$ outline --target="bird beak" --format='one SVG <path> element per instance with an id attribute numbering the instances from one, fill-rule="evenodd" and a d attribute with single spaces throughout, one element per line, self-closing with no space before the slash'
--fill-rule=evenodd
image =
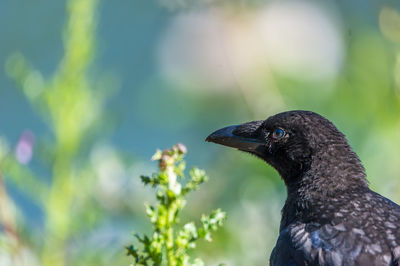
<path id="1" fill-rule="evenodd" d="M 207 142 L 213 142 L 222 145 L 235 148 L 244 151 L 256 154 L 265 149 L 265 141 L 261 140 L 256 137 L 253 137 L 256 130 L 258 128 L 262 121 L 255 121 L 253 122 L 247 123 L 240 125 L 229 126 L 218 130 L 209 135 L 206 139 Z"/>

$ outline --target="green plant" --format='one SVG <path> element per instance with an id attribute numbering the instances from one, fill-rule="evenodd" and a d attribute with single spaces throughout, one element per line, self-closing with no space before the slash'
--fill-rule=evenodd
<path id="1" fill-rule="evenodd" d="M 89 209 L 93 193 L 92 187 L 96 184 L 96 179 L 88 161 L 82 160 L 84 149 L 91 150 L 89 140 L 99 123 L 99 118 L 103 119 L 102 110 L 106 95 L 104 89 L 95 85 L 90 73 L 95 51 L 95 33 L 97 22 L 97 12 L 98 0 L 67 0 L 67 7 L 68 18 L 64 30 L 64 55 L 52 77 L 46 78 L 36 69 L 32 67 L 20 53 L 16 53 L 9 57 L 6 64 L 6 70 L 8 74 L 19 86 L 29 102 L 38 113 L 52 133 L 51 139 L 41 137 L 38 149 L 42 151 L 41 161 L 50 174 L 50 184 L 44 182 L 45 178 L 29 167 L 18 162 L 10 152 L 1 161 L 2 169 L 9 182 L 17 187 L 31 198 L 43 211 L 45 216 L 44 229 L 41 233 L 43 243 L 34 245 L 40 257 L 41 265 L 65 265 L 72 260 L 71 256 L 67 256 L 67 242 L 80 230 L 92 226 L 96 218 L 94 208 Z M 90 224 L 86 215 L 93 215 Z"/>
<path id="2" fill-rule="evenodd" d="M 152 206 L 146 203 L 146 213 L 153 226 L 153 232 L 151 236 L 135 234 L 136 237 L 143 247 L 142 251 L 132 245 L 127 248 L 127 253 L 135 258 L 135 264 L 144 265 L 167 265 L 171 266 L 180 265 L 203 265 L 203 263 L 198 257 L 191 264 L 190 257 L 187 253 L 188 250 L 195 248 L 195 241 L 201 238 L 211 242 L 211 232 L 216 230 L 222 226 L 223 222 L 226 218 L 226 214 L 219 209 L 215 210 L 208 216 L 204 215 L 201 218 L 201 226 L 197 228 L 194 222 L 189 222 L 184 225 L 180 229 L 176 228 L 179 221 L 179 214 L 186 204 L 186 195 L 192 191 L 198 189 L 199 185 L 208 180 L 206 172 L 197 168 L 192 168 L 189 173 L 190 179 L 184 184 L 178 180 L 185 180 L 184 176 L 185 162 L 183 158 L 186 152 L 186 147 L 181 144 L 177 144 L 170 149 L 162 151 L 158 150 L 151 159 L 158 161 L 159 172 L 150 176 L 141 176 L 142 182 L 146 185 L 150 185 L 156 189 L 157 206 Z"/>

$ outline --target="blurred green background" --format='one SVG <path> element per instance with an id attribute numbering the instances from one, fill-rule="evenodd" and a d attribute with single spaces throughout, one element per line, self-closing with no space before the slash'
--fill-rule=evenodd
<path id="1" fill-rule="evenodd" d="M 268 166 L 254 157 L 203 141 L 214 130 L 227 125 L 262 119 L 281 111 L 296 109 L 312 110 L 325 116 L 336 124 L 345 134 L 365 165 L 371 187 L 400 204 L 400 3 L 396 1 L 227 1 L 161 0 L 117 1 L 85 0 L 51 1 L 5 0 L 0 3 L 0 113 L 0 265 L 127 265 L 133 261 L 125 255 L 124 246 L 133 242 L 132 231 L 150 231 L 144 210 L 144 201 L 153 201 L 152 191 L 144 188 L 139 179 L 139 174 L 151 174 L 157 166 L 149 160 L 156 148 L 168 148 L 179 141 L 188 147 L 188 165 L 195 165 L 207 171 L 210 181 L 190 197 L 185 215 L 190 220 L 220 206 L 228 213 L 228 221 L 211 244 L 202 243 L 196 253 L 209 265 L 265 265 L 278 234 L 278 225 L 286 191 L 278 175 Z"/>

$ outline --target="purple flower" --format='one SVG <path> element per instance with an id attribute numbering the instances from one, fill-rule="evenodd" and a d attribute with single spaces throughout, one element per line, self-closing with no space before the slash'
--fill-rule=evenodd
<path id="1" fill-rule="evenodd" d="M 25 130 L 21 135 L 15 148 L 15 156 L 18 162 L 22 164 L 28 164 L 32 158 L 33 154 L 34 140 L 34 134 L 29 130 Z"/>

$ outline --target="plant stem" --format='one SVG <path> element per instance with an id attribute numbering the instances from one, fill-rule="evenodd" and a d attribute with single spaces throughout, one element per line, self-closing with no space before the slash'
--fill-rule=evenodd
<path id="1" fill-rule="evenodd" d="M 46 266 L 55 265 L 65 265 L 65 242 L 69 234 L 70 226 L 70 208 L 73 197 L 72 188 L 72 174 L 69 169 L 70 169 L 69 163 L 72 157 L 72 155 L 58 148 L 53 169 L 53 182 L 46 207 L 45 208 L 47 216 L 46 231 L 46 240 L 44 246 L 42 257 L 42 265 Z"/>
<path id="2" fill-rule="evenodd" d="M 167 234 L 167 239 L 166 243 L 168 260 L 168 265 L 171 266 L 175 266 L 176 264 L 174 253 L 173 236 L 173 228 L 170 226 L 169 225 L 166 232 Z"/>
<path id="3" fill-rule="evenodd" d="M 173 222 L 175 214 L 175 210 L 174 205 L 175 207 L 174 201 L 173 199 L 169 199 L 169 204 L 167 210 L 166 234 L 166 246 L 167 250 L 168 266 L 174 266 L 176 265 L 176 261 L 174 251 L 174 246 L 173 227 Z"/>

